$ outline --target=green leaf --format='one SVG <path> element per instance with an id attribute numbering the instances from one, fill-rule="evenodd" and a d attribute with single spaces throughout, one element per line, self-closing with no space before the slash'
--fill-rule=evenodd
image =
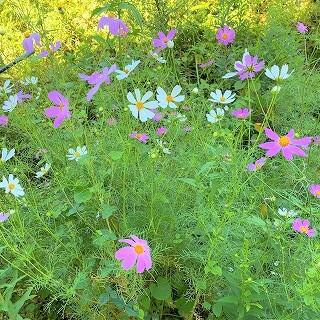
<path id="1" fill-rule="evenodd" d="M 98 15 L 106 11 L 112 10 L 113 5 L 110 3 L 108 4 L 105 5 L 105 6 L 97 8 L 92 11 L 91 16 L 92 17 L 96 15 Z"/>
<path id="2" fill-rule="evenodd" d="M 242 89 L 246 86 L 246 81 L 236 81 L 234 85 L 234 88 L 236 91 Z"/>
<path id="3" fill-rule="evenodd" d="M 113 213 L 116 212 L 117 208 L 113 206 L 110 206 L 109 204 L 105 204 L 107 205 L 104 205 L 101 211 L 101 214 L 102 218 L 107 219 L 111 216 L 112 216 Z"/>
<path id="4" fill-rule="evenodd" d="M 138 302 L 140 306 L 143 310 L 148 311 L 150 308 L 150 297 L 147 295 L 146 294 L 142 295 L 142 296 L 138 298 Z"/>
<path id="5" fill-rule="evenodd" d="M 179 314 L 185 318 L 188 318 L 191 314 L 193 310 L 194 302 L 195 301 L 189 301 L 185 298 L 183 296 L 176 301 L 176 304 Z"/>
<path id="6" fill-rule="evenodd" d="M 222 271 L 221 267 L 217 265 L 217 262 L 213 261 L 209 261 L 205 267 L 205 274 L 206 274 L 210 273 L 214 275 L 220 276 L 222 275 Z"/>
<path id="7" fill-rule="evenodd" d="M 74 199 L 77 204 L 85 203 L 89 201 L 91 199 L 92 195 L 92 193 L 90 191 L 86 190 L 78 192 L 76 192 L 74 194 Z"/>
<path id="8" fill-rule="evenodd" d="M 114 161 L 117 161 L 121 159 L 123 155 L 123 152 L 121 151 L 111 151 L 109 154 L 111 159 Z"/>
<path id="9" fill-rule="evenodd" d="M 177 179 L 187 184 L 197 188 L 197 184 L 195 179 L 189 178 L 179 178 Z"/>
<path id="10" fill-rule="evenodd" d="M 118 6 L 119 9 L 124 9 L 128 10 L 128 11 L 134 18 L 137 23 L 141 26 L 143 23 L 143 18 L 139 11 L 133 4 L 126 2 L 121 2 Z"/>
<path id="11" fill-rule="evenodd" d="M 151 294 L 155 299 L 160 300 L 167 300 L 171 299 L 172 288 L 168 280 L 164 278 L 160 277 L 159 277 L 156 284 L 154 283 L 150 285 L 150 290 Z"/>

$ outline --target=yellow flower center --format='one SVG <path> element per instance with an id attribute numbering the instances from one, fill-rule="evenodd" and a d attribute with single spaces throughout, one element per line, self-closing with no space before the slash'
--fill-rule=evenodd
<path id="1" fill-rule="evenodd" d="M 221 102 L 224 102 L 226 100 L 224 96 L 221 96 L 220 99 Z"/>
<path id="2" fill-rule="evenodd" d="M 247 66 L 247 71 L 250 72 L 254 72 L 254 68 L 253 65 L 249 65 L 251 66 Z"/>
<path id="3" fill-rule="evenodd" d="M 15 189 L 16 185 L 13 183 L 9 183 L 8 186 L 9 190 L 11 191 Z"/>
<path id="4" fill-rule="evenodd" d="M 74 157 L 79 158 L 81 155 L 79 151 L 77 151 L 74 153 Z"/>
<path id="5" fill-rule="evenodd" d="M 140 101 L 138 101 L 137 103 L 136 101 L 136 106 L 138 110 L 140 110 L 144 108 L 144 103 Z"/>
<path id="6" fill-rule="evenodd" d="M 137 134 L 135 135 L 136 139 L 140 139 L 142 136 L 142 134 Z"/>
<path id="7" fill-rule="evenodd" d="M 308 231 L 308 227 L 304 226 L 301 226 L 300 228 L 300 232 L 303 233 L 307 233 Z"/>
<path id="8" fill-rule="evenodd" d="M 125 67 L 124 71 L 127 75 L 129 72 L 130 71 L 126 68 Z"/>
<path id="9" fill-rule="evenodd" d="M 287 136 L 283 136 L 278 140 L 278 144 L 279 143 L 281 147 L 285 147 L 289 145 L 290 144 L 290 140 Z"/>
<path id="10" fill-rule="evenodd" d="M 316 190 L 316 195 L 319 196 L 320 196 L 320 190 L 318 190 L 317 192 Z"/>
<path id="11" fill-rule="evenodd" d="M 32 34 L 28 31 L 27 30 L 24 34 L 25 38 L 31 37 L 29 36 Z"/>
<path id="12" fill-rule="evenodd" d="M 167 43 L 169 41 L 167 37 L 164 37 L 163 40 L 164 43 Z"/>
<path id="13" fill-rule="evenodd" d="M 170 95 L 169 94 L 166 98 L 167 102 L 172 102 L 173 101 L 173 97 Z"/>
<path id="14" fill-rule="evenodd" d="M 221 37 L 223 40 L 226 40 L 228 37 L 227 33 L 223 33 Z"/>
<path id="15" fill-rule="evenodd" d="M 138 244 L 134 246 L 135 253 L 138 254 L 142 254 L 144 251 L 144 249 L 142 245 Z"/>

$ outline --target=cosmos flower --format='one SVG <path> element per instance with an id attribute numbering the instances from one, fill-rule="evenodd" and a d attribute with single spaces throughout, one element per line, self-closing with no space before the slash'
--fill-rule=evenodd
<path id="1" fill-rule="evenodd" d="M 304 34 L 308 32 L 308 27 L 304 24 L 301 22 L 297 22 L 296 26 L 297 30 L 299 33 Z"/>
<path id="2" fill-rule="evenodd" d="M 3 86 L 0 87 L 0 94 L 4 93 L 5 94 L 11 93 L 12 92 L 13 84 L 12 86 L 10 80 L 6 80 L 3 85 Z"/>
<path id="3" fill-rule="evenodd" d="M 24 100 L 28 100 L 32 98 L 32 95 L 28 93 L 24 93 L 23 90 L 20 90 L 17 94 L 17 101 L 18 103 L 22 103 Z"/>
<path id="4" fill-rule="evenodd" d="M 154 117 L 151 119 L 155 122 L 158 122 L 162 120 L 164 117 L 163 113 L 160 112 L 155 109 L 150 111 L 154 112 Z"/>
<path id="5" fill-rule="evenodd" d="M 223 94 L 222 91 L 220 89 L 216 89 L 216 91 L 210 93 L 211 98 L 207 99 L 210 101 L 221 104 L 229 104 L 235 101 L 235 98 L 234 98 L 236 94 L 231 91 L 232 90 L 226 90 Z"/>
<path id="6" fill-rule="evenodd" d="M 51 91 L 48 93 L 48 97 L 55 105 L 45 109 L 45 115 L 49 118 L 55 118 L 53 125 L 54 128 L 58 128 L 64 120 L 70 118 L 71 114 L 69 110 L 69 100 L 65 97 L 58 91 Z"/>
<path id="7" fill-rule="evenodd" d="M 306 148 L 311 142 L 311 137 L 306 137 L 299 139 L 294 139 L 294 131 L 292 128 L 288 133 L 288 134 L 284 136 L 280 136 L 269 128 L 266 128 L 265 131 L 266 136 L 274 141 L 271 142 L 266 142 L 259 145 L 260 148 L 267 150 L 266 155 L 268 157 L 273 157 L 281 151 L 283 156 L 288 160 L 293 160 L 293 155 L 297 155 L 302 157 L 306 157 L 307 155 L 300 147 Z"/>
<path id="8" fill-rule="evenodd" d="M 309 190 L 311 194 L 320 199 L 320 185 L 318 184 L 312 184 L 311 186 L 310 184 Z"/>
<path id="9" fill-rule="evenodd" d="M 258 56 L 251 56 L 247 50 L 245 50 L 242 61 L 236 61 L 234 65 L 236 72 L 232 72 L 228 73 L 223 76 L 224 79 L 234 77 L 232 76 L 238 75 L 240 80 L 244 80 L 250 78 L 254 78 L 256 74 L 257 73 L 263 69 L 265 61 L 258 61 Z"/>
<path id="10" fill-rule="evenodd" d="M 146 133 L 142 133 L 132 132 L 133 133 L 129 134 L 129 137 L 137 140 L 146 144 L 149 138 L 149 137 Z"/>
<path id="11" fill-rule="evenodd" d="M 49 46 L 51 52 L 53 53 L 57 51 L 61 48 L 61 41 L 56 41 L 55 43 L 51 43 Z"/>
<path id="12" fill-rule="evenodd" d="M 1 223 L 5 221 L 9 218 L 10 214 L 11 213 L 0 212 L 0 223 Z"/>
<path id="13" fill-rule="evenodd" d="M 124 23 L 124 21 L 118 18 L 110 16 L 108 17 L 105 16 L 101 17 L 98 23 L 98 30 L 101 29 L 105 28 L 107 26 L 111 34 L 117 36 L 122 36 L 122 37 L 126 36 L 129 31 L 129 30 L 128 26 Z"/>
<path id="14" fill-rule="evenodd" d="M 115 77 L 119 80 L 121 80 L 127 78 L 134 69 L 140 64 L 140 60 L 132 60 L 131 64 L 126 65 L 123 71 L 121 70 L 115 70 L 115 71 L 118 75 Z"/>
<path id="15" fill-rule="evenodd" d="M 5 193 L 12 193 L 15 197 L 19 197 L 24 195 L 25 194 L 23 190 L 23 189 L 19 183 L 19 179 L 15 178 L 14 178 L 12 174 L 9 174 L 9 176 L 7 180 L 4 176 L 2 181 L 0 184 L 0 188 L 4 188 L 5 189 Z"/>
<path id="16" fill-rule="evenodd" d="M 298 218 L 293 221 L 292 226 L 293 230 L 294 230 L 300 233 L 305 234 L 309 237 L 314 237 L 315 235 L 315 229 L 311 228 L 310 227 L 310 221 L 308 220 L 301 220 L 301 218 Z"/>
<path id="17" fill-rule="evenodd" d="M 150 249 L 146 240 L 139 239 L 137 236 L 133 235 L 132 234 L 131 239 L 122 239 L 118 241 L 120 242 L 129 244 L 129 246 L 124 247 L 115 252 L 115 257 L 117 260 L 122 261 L 121 266 L 124 270 L 128 270 L 134 267 L 136 263 L 136 267 L 137 273 L 141 273 L 146 270 L 150 270 L 152 266 L 152 262 L 151 258 Z"/>
<path id="18" fill-rule="evenodd" d="M 42 167 L 41 166 L 40 171 L 36 172 L 36 178 L 40 178 L 47 174 L 51 166 L 51 164 L 45 163 L 44 167 Z"/>
<path id="19" fill-rule="evenodd" d="M 168 129 L 165 127 L 161 127 L 156 130 L 156 134 L 159 136 L 165 135 L 167 133 Z"/>
<path id="20" fill-rule="evenodd" d="M 282 66 L 281 67 L 280 69 L 279 66 L 275 65 L 273 65 L 270 69 L 266 68 L 265 75 L 269 78 L 278 82 L 279 82 L 290 77 L 294 70 L 291 71 L 291 73 L 288 73 L 288 65 L 286 64 Z"/>
<path id="21" fill-rule="evenodd" d="M 107 84 L 107 85 L 111 83 L 110 75 L 114 72 L 116 71 L 117 67 L 114 63 L 110 68 L 106 67 L 101 71 L 103 72 L 94 72 L 92 75 L 80 74 L 79 75 L 81 79 L 87 81 L 88 84 L 93 86 L 89 91 L 87 94 L 87 101 L 91 101 L 94 95 L 98 90 L 103 83 Z"/>
<path id="22" fill-rule="evenodd" d="M 215 123 L 219 121 L 223 118 L 224 114 L 224 110 L 222 108 L 218 108 L 214 110 L 211 110 L 207 115 L 206 113 L 207 120 L 211 123 Z"/>
<path id="23" fill-rule="evenodd" d="M 77 146 L 76 149 L 71 148 L 68 150 L 68 154 L 66 155 L 68 159 L 68 160 L 73 161 L 71 160 L 79 161 L 80 158 L 88 153 L 87 150 L 86 146 L 80 147 L 81 146 Z"/>
<path id="24" fill-rule="evenodd" d="M 179 95 L 182 89 L 181 86 L 177 85 L 172 89 L 172 90 L 170 94 L 169 95 L 160 87 L 157 88 L 157 99 L 161 108 L 165 108 L 169 106 L 169 107 L 173 109 L 178 107 L 177 106 L 175 103 L 176 102 L 180 102 L 184 101 L 185 97 L 184 95 Z"/>
<path id="25" fill-rule="evenodd" d="M 8 153 L 8 149 L 7 148 L 3 148 L 2 150 L 0 162 L 3 161 L 1 162 L 5 162 L 7 161 L 13 157 L 14 157 L 15 153 L 15 149 L 11 149 Z"/>
<path id="26" fill-rule="evenodd" d="M 295 211 L 286 209 L 287 208 L 280 208 L 278 209 L 278 213 L 281 217 L 282 216 L 286 218 L 289 218 L 297 216 L 297 213 Z"/>
<path id="27" fill-rule="evenodd" d="M 217 42 L 226 46 L 229 44 L 234 42 L 235 36 L 235 30 L 226 25 L 222 28 L 219 28 L 216 34 L 216 39 L 219 41 Z"/>
<path id="28" fill-rule="evenodd" d="M 0 115 L 0 126 L 7 126 L 9 121 L 8 117 L 4 115 Z"/>
<path id="29" fill-rule="evenodd" d="M 141 93 L 139 89 L 134 89 L 135 96 L 130 92 L 127 93 L 127 98 L 128 100 L 131 104 L 128 106 L 133 116 L 143 122 L 147 121 L 149 119 L 153 119 L 155 113 L 149 109 L 155 109 L 159 106 L 157 101 L 146 101 L 148 100 L 152 97 L 153 93 L 150 91 L 146 92 L 141 98 Z"/>
<path id="30" fill-rule="evenodd" d="M 249 163 L 247 166 L 247 170 L 250 171 L 256 171 L 260 169 L 265 163 L 267 159 L 268 158 L 263 157 L 259 159 L 252 163 Z"/>
<path id="31" fill-rule="evenodd" d="M 12 112 L 14 110 L 18 103 L 18 96 L 16 95 L 10 95 L 9 97 L 4 103 L 2 107 L 2 108 L 4 111 L 5 112 Z"/>
<path id="32" fill-rule="evenodd" d="M 23 80 L 21 80 L 21 83 L 27 86 L 29 85 L 33 85 L 37 84 L 38 80 L 38 78 L 34 76 L 30 76 L 32 77 L 27 77 Z"/>
<path id="33" fill-rule="evenodd" d="M 237 109 L 236 109 L 231 112 L 232 116 L 233 116 L 239 119 L 245 119 L 249 117 L 251 112 L 251 110 L 247 108 L 239 108 Z"/>
<path id="34" fill-rule="evenodd" d="M 153 41 L 153 46 L 156 48 L 161 50 L 167 48 L 173 48 L 174 44 L 173 39 L 177 31 L 176 29 L 171 29 L 166 36 L 163 32 L 159 32 L 158 34 L 158 38 L 154 38 Z"/>
<path id="35" fill-rule="evenodd" d="M 22 44 L 25 51 L 25 52 L 29 53 L 33 53 L 35 50 L 35 46 L 41 46 L 40 39 L 40 35 L 37 33 L 33 33 L 31 34 L 23 40 Z"/>

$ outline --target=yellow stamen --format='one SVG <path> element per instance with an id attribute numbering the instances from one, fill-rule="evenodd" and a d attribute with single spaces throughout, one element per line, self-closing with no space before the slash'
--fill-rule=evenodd
<path id="1" fill-rule="evenodd" d="M 164 43 L 166 43 L 170 40 L 166 37 L 164 37 L 163 40 Z"/>
<path id="2" fill-rule="evenodd" d="M 309 227 L 303 226 L 300 227 L 300 232 L 305 233 L 307 233 L 309 229 L 307 228 Z"/>
<path id="3" fill-rule="evenodd" d="M 228 36 L 227 33 L 223 33 L 221 37 L 223 40 L 227 40 Z"/>
<path id="4" fill-rule="evenodd" d="M 136 139 L 140 139 L 142 136 L 142 134 L 137 134 L 135 135 Z"/>
<path id="5" fill-rule="evenodd" d="M 167 102 L 172 102 L 173 101 L 173 97 L 170 95 L 169 94 L 166 98 Z"/>
<path id="6" fill-rule="evenodd" d="M 253 65 L 249 65 L 251 66 L 247 66 L 247 72 L 254 72 L 254 68 Z"/>
<path id="7" fill-rule="evenodd" d="M 25 38 L 31 37 L 29 36 L 32 34 L 28 31 L 27 30 L 24 34 Z"/>
<path id="8" fill-rule="evenodd" d="M 290 140 L 287 136 L 283 136 L 278 140 L 278 144 L 279 143 L 281 147 L 285 147 L 289 145 L 290 144 Z"/>
<path id="9" fill-rule="evenodd" d="M 318 190 L 317 192 L 316 190 L 316 195 L 319 196 L 320 196 L 320 190 Z"/>
<path id="10" fill-rule="evenodd" d="M 11 191 L 15 189 L 16 185 L 13 183 L 9 183 L 8 186 L 9 190 L 11 190 Z"/>
<path id="11" fill-rule="evenodd" d="M 224 102 L 226 100 L 224 96 L 221 96 L 220 99 L 221 102 Z"/>
<path id="12" fill-rule="evenodd" d="M 125 67 L 124 71 L 127 75 L 129 72 L 130 71 L 126 68 Z"/>
<path id="13" fill-rule="evenodd" d="M 81 155 L 79 151 L 77 151 L 74 153 L 74 157 L 79 158 Z"/>
<path id="14" fill-rule="evenodd" d="M 134 249 L 136 254 L 140 254 L 144 253 L 144 249 L 142 245 L 138 244 L 134 246 Z"/>
<path id="15" fill-rule="evenodd" d="M 137 109 L 140 110 L 144 108 L 144 103 L 140 101 L 137 101 L 136 104 Z"/>

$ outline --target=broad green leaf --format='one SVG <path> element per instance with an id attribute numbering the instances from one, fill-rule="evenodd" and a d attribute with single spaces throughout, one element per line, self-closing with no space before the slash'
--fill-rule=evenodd
<path id="1" fill-rule="evenodd" d="M 111 151 L 109 154 L 111 159 L 114 161 L 117 161 L 121 159 L 123 155 L 123 152 L 121 151 Z"/>
<path id="2" fill-rule="evenodd" d="M 101 214 L 102 218 L 107 219 L 111 216 L 112 216 L 113 213 L 116 212 L 117 208 L 113 206 L 110 206 L 109 204 L 105 204 L 107 205 L 104 205 L 101 211 Z"/>
<path id="3" fill-rule="evenodd" d="M 90 191 L 86 190 L 78 192 L 76 192 L 74 194 L 74 199 L 77 204 L 85 203 L 89 201 L 91 199 L 92 195 L 92 193 Z"/>
<path id="4" fill-rule="evenodd" d="M 112 10 L 113 5 L 111 4 L 113 3 L 108 3 L 110 4 L 106 4 L 105 6 L 97 8 L 92 11 L 91 16 L 92 17 L 96 15 L 98 15 L 102 13 L 107 11 Z"/>
<path id="5" fill-rule="evenodd" d="M 164 278 L 160 277 L 159 277 L 156 284 L 154 283 L 153 282 L 150 286 L 150 290 L 151 294 L 155 299 L 160 300 L 167 300 L 171 299 L 171 295 L 172 291 L 171 286 L 168 280 Z"/>

